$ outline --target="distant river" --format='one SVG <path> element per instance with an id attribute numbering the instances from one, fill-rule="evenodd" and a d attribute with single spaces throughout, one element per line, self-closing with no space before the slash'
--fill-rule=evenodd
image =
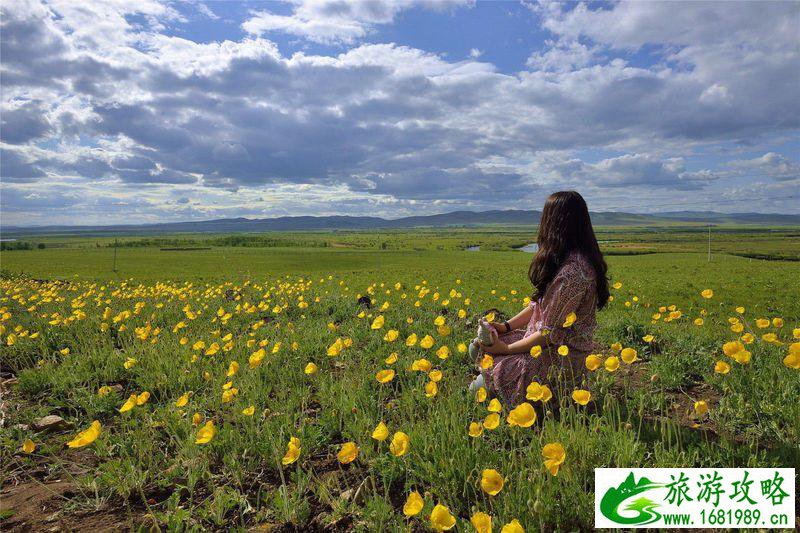
<path id="1" fill-rule="evenodd" d="M 538 244 L 536 243 L 530 243 L 522 247 L 518 248 L 518 250 L 528 253 L 534 253 L 538 251 Z"/>

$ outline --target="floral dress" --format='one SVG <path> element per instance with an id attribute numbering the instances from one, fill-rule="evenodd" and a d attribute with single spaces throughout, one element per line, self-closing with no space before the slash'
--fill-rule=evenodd
<path id="1" fill-rule="evenodd" d="M 548 385 L 555 394 L 567 393 L 586 379 L 585 356 L 599 348 L 592 338 L 596 327 L 596 274 L 591 264 L 579 252 L 572 252 L 561 267 L 541 298 L 530 303 L 532 314 L 525 331 L 517 330 L 501 335 L 499 339 L 508 344 L 513 343 L 538 331 L 547 331 L 547 341 L 538 357 L 533 358 L 529 352 L 493 356 L 494 364 L 490 369 L 482 371 L 488 390 L 497 395 L 506 406 L 514 406 L 525 401 L 526 389 L 533 380 Z M 572 312 L 576 313 L 576 319 L 570 327 L 563 327 L 567 316 Z M 562 345 L 568 347 L 569 353 L 565 356 L 560 355 L 557 350 Z"/>

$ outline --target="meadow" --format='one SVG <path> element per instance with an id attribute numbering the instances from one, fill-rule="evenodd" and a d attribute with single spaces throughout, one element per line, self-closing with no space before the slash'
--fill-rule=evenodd
<path id="1" fill-rule="evenodd" d="M 466 388 L 475 370 L 465 351 L 481 315 L 511 316 L 528 303 L 527 254 L 512 249 L 532 241 L 530 228 L 400 232 L 326 232 L 248 236 L 130 236 L 122 238 L 94 237 L 38 237 L 45 249 L 3 251 L 0 305 L 4 417 L 0 433 L 3 492 L 0 514 L 2 528 L 90 527 L 186 529 L 365 530 L 396 531 L 438 529 L 481 530 L 489 516 L 494 530 L 567 531 L 591 529 L 594 521 L 594 467 L 800 467 L 800 261 L 800 247 L 797 230 L 715 230 L 713 260 L 708 261 L 703 228 L 602 228 L 598 233 L 609 263 L 613 300 L 598 316 L 600 350 L 590 365 L 589 399 L 531 394 L 537 420 L 525 420 Z M 48 414 L 65 419 L 55 430 L 37 430 L 35 422 Z"/>

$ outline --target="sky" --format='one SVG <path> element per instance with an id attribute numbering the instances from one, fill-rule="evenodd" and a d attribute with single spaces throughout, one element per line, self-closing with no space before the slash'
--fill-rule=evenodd
<path id="1" fill-rule="evenodd" d="M 7 225 L 150 223 L 239 217 L 258 218 L 292 215 L 367 215 L 393 218 L 458 210 L 540 209 L 549 193 L 570 188 L 583 193 L 591 210 L 637 212 L 692 211 L 800 213 L 800 2 L 596 2 L 585 3 L 382 0 L 305 0 L 262 2 L 17 0 L 3 3 L 0 36 L 0 223 Z"/>

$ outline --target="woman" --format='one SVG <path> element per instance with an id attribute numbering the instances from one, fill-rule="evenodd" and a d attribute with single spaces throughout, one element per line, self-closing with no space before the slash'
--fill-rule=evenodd
<path id="1" fill-rule="evenodd" d="M 596 310 L 606 306 L 609 295 L 607 268 L 594 233 L 587 206 L 581 195 L 573 191 L 553 193 L 547 200 L 542 213 L 537 240 L 538 250 L 530 265 L 528 275 L 534 289 L 531 304 L 507 322 L 491 324 L 499 337 L 490 345 L 481 345 L 483 351 L 493 356 L 494 364 L 490 369 L 481 371 L 486 388 L 510 407 L 525 401 L 527 386 L 534 380 L 562 394 L 581 384 L 585 377 L 585 357 L 597 348 L 592 336 L 596 327 Z M 532 353 L 542 350 L 538 356 L 532 357 Z"/>

